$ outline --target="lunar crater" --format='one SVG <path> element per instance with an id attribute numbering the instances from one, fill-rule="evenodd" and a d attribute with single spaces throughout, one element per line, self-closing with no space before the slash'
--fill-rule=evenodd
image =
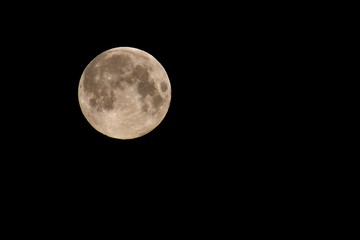
<path id="1" fill-rule="evenodd" d="M 165 82 L 161 82 L 161 90 L 164 92 L 166 92 L 168 88 L 167 89 L 167 84 Z"/>

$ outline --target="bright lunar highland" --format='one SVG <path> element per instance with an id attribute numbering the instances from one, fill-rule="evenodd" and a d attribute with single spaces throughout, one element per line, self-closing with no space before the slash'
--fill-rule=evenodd
<path id="1" fill-rule="evenodd" d="M 127 47 L 121 47 L 108 50 L 98 55 L 88 64 L 83 72 L 79 83 L 78 92 L 78 97 L 81 110 L 86 119 L 95 129 L 103 134 L 113 138 L 122 139 L 131 139 L 140 137 L 150 132 L 154 129 L 161 123 L 168 111 L 170 105 L 171 95 L 171 88 L 168 76 L 164 68 L 153 56 L 146 52 L 139 49 Z"/>

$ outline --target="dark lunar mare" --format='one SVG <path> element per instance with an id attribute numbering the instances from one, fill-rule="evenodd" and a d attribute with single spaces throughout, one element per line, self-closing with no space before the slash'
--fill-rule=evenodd
<path id="1" fill-rule="evenodd" d="M 96 76 L 103 77 L 106 73 L 113 74 L 121 74 L 125 72 L 125 68 L 130 66 L 131 60 L 130 56 L 119 54 L 121 55 L 114 55 L 105 60 L 106 54 L 97 56 L 89 65 L 86 69 L 84 73 L 84 90 L 86 94 L 92 93 L 93 97 L 89 101 L 90 106 L 100 112 L 102 109 L 109 110 L 113 109 L 115 100 L 115 95 L 113 91 L 107 91 L 107 87 L 102 80 L 96 82 L 95 80 Z"/>
<path id="2" fill-rule="evenodd" d="M 165 82 L 161 82 L 161 89 L 163 92 L 167 92 L 166 91 L 168 88 Z"/>
<path id="3" fill-rule="evenodd" d="M 134 69 L 132 73 L 133 77 L 137 79 L 138 79 L 138 90 L 139 94 L 143 97 L 141 98 L 144 99 L 148 96 L 152 97 L 152 103 L 155 108 L 159 107 L 163 101 L 163 99 L 159 94 L 156 89 L 154 80 L 150 78 L 149 79 L 149 74 L 146 68 L 140 65 L 137 65 Z M 143 110 L 147 112 L 148 108 L 149 107 L 145 105 L 144 107 L 143 105 Z"/>
<path id="4" fill-rule="evenodd" d="M 108 88 L 101 79 L 96 82 L 95 80 L 96 76 L 102 77 L 106 74 L 110 74 L 118 77 L 109 84 L 114 89 L 125 86 L 120 83 L 124 81 L 129 84 L 134 84 L 135 80 L 138 84 L 138 91 L 143 101 L 148 96 L 152 97 L 152 103 L 156 110 L 162 104 L 163 100 L 162 96 L 157 91 L 154 80 L 150 77 L 146 66 L 136 65 L 131 74 L 131 76 L 123 76 L 131 67 L 132 62 L 130 57 L 125 54 L 115 54 L 106 59 L 104 58 L 108 55 L 104 54 L 98 56 L 89 64 L 84 73 L 83 87 L 86 94 L 92 93 L 93 97 L 89 101 L 90 106 L 100 112 L 102 109 L 109 110 L 113 109 L 116 98 L 113 91 L 107 91 Z M 161 83 L 161 89 L 164 93 L 167 89 L 166 83 Z M 149 106 L 144 104 L 142 109 L 147 113 Z"/>

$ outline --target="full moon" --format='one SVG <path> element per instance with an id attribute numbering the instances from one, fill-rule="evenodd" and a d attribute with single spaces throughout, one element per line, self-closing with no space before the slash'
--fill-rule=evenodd
<path id="1" fill-rule="evenodd" d="M 78 97 L 81 110 L 83 114 L 92 127 L 101 133 L 107 136 L 118 139 L 132 139 L 140 137 L 154 130 L 163 120 L 169 109 L 171 97 L 171 88 L 168 76 L 162 65 L 150 54 L 142 50 L 129 47 L 118 47 L 102 52 L 89 63 L 84 70 L 80 79 L 78 90 Z"/>

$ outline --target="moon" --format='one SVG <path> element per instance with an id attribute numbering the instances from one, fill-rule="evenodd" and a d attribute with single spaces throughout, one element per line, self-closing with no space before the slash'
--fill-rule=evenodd
<path id="1" fill-rule="evenodd" d="M 81 76 L 78 89 L 78 98 L 81 110 L 86 119 L 95 130 L 109 137 L 119 139 L 133 139 L 146 135 L 157 127 L 163 120 L 169 109 L 171 97 L 171 86 L 167 73 L 161 64 L 150 54 L 140 49 L 129 47 L 120 47 L 107 50 L 101 53 L 92 60 L 85 68 Z"/>

